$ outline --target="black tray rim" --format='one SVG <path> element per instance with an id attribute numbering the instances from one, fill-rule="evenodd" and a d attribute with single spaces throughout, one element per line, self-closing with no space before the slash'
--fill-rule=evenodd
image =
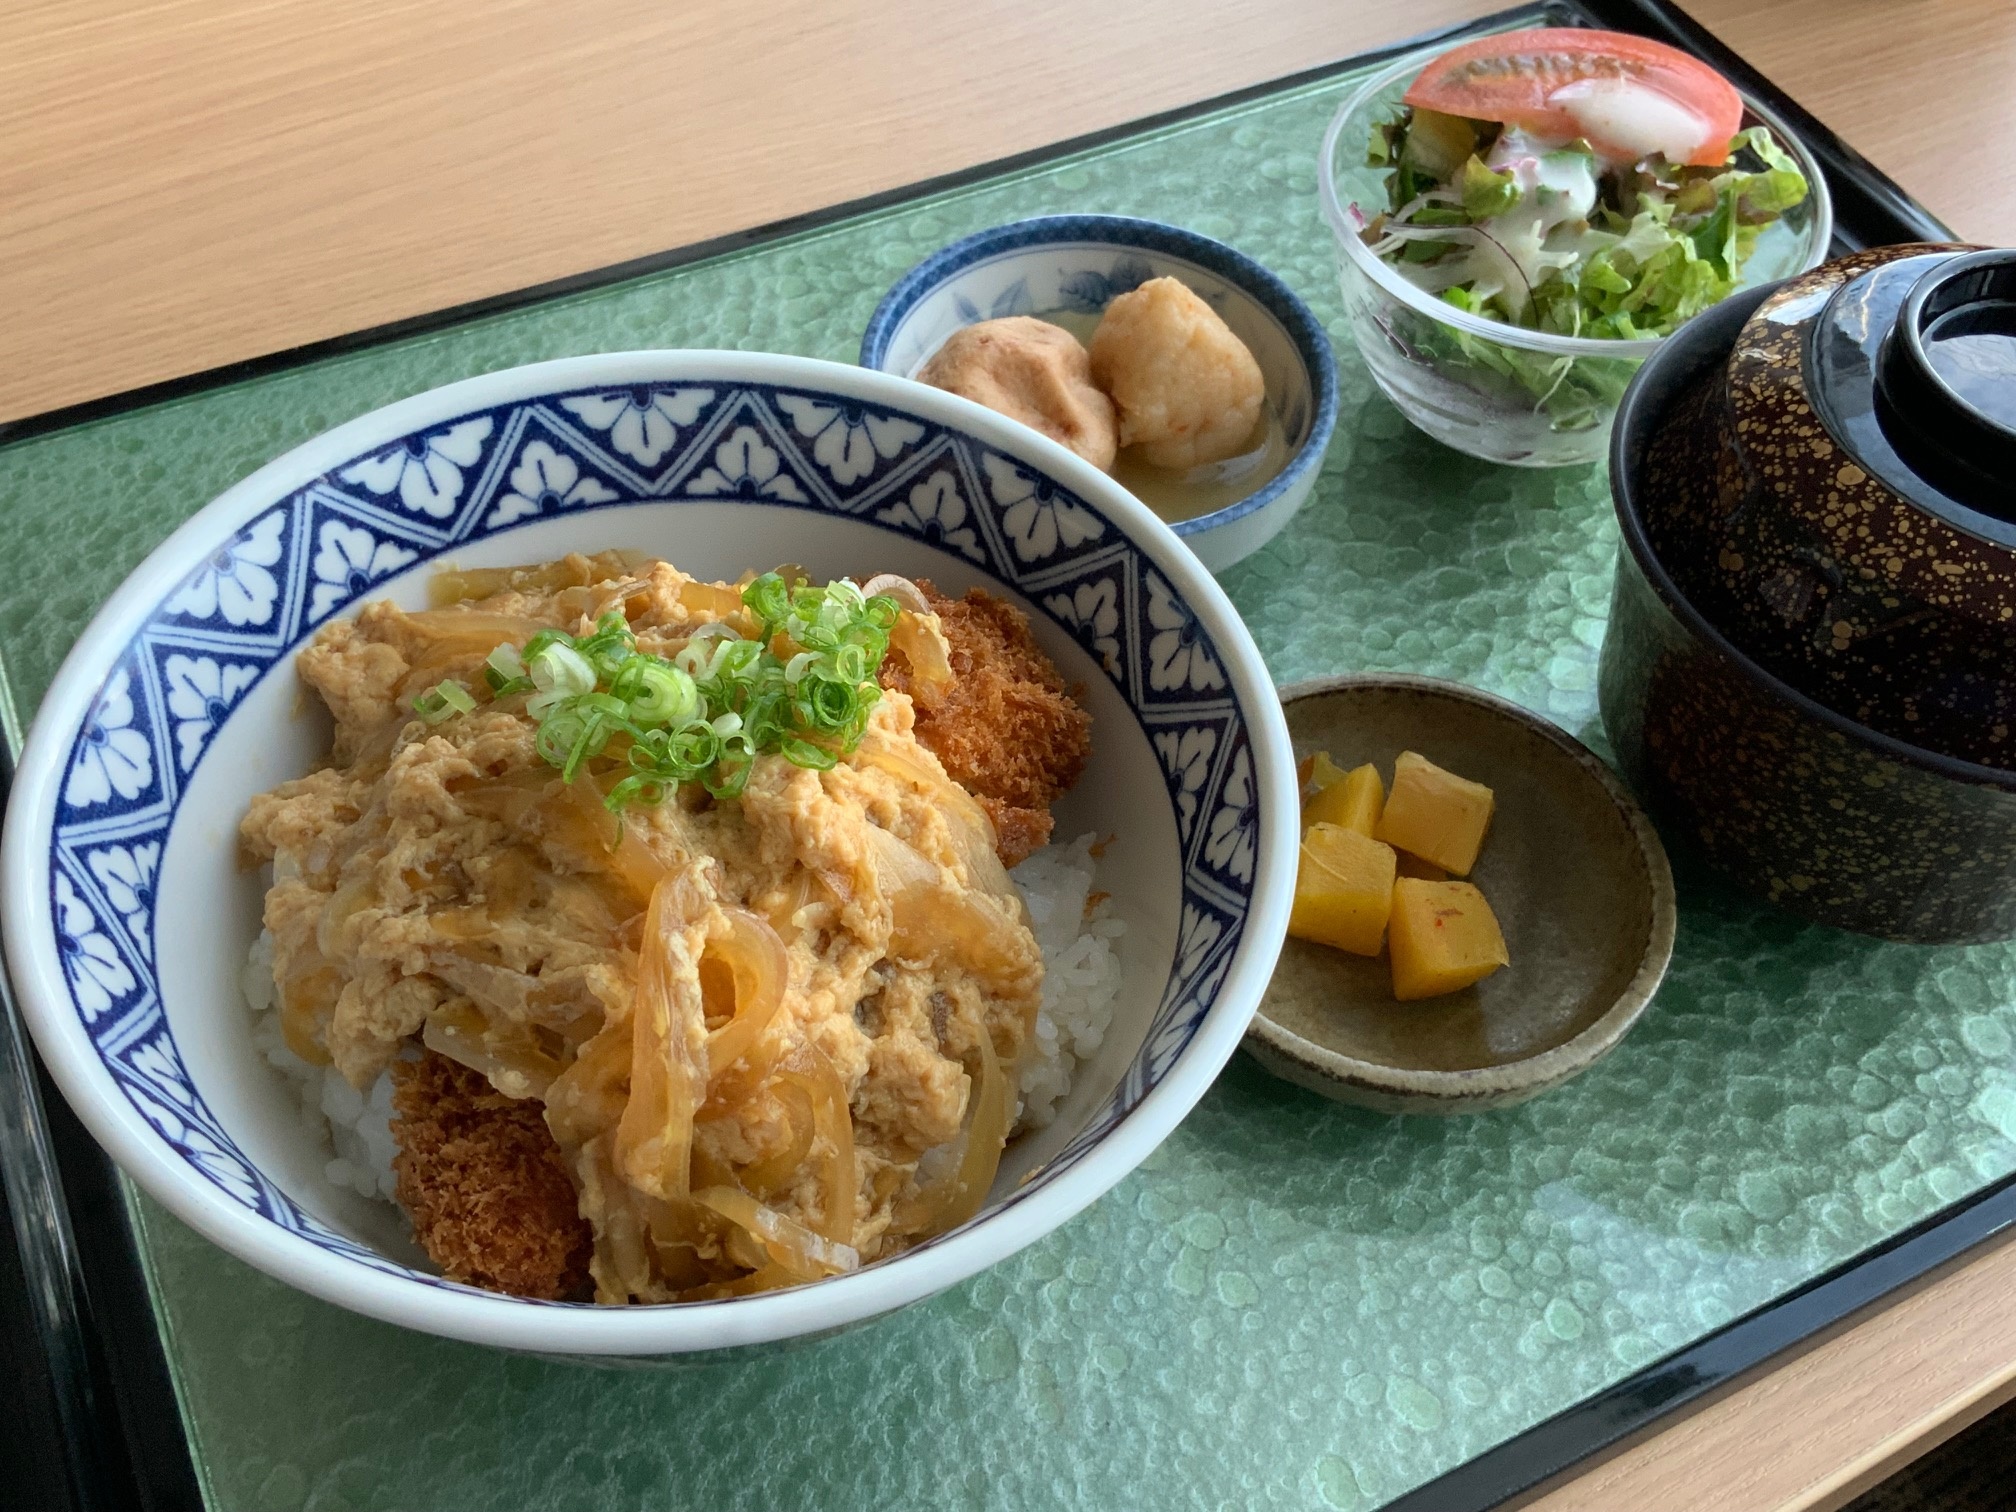
<path id="1" fill-rule="evenodd" d="M 731 234 L 1 423 L 0 448 L 180 399 L 662 272 L 968 186 L 1381 63 L 1426 46 L 1526 23 L 1597 26 L 1652 36 L 1702 57 L 1778 113 L 1821 163 L 1835 198 L 1837 251 L 1907 240 L 1956 241 L 1950 229 L 1855 149 L 1669 0 L 1539 0 L 1047 146 Z M 1936 1212 L 1841 1264 L 1384 1504 L 1383 1512 L 1506 1512 L 1729 1390 L 1780 1358 L 1798 1352 L 2016 1229 L 2016 1174 Z M 139 1506 L 154 1512 L 203 1512 L 206 1504 L 133 1225 L 113 1165 L 78 1124 L 35 1059 L 25 1101 L 53 1159 L 75 1241 L 54 1259 L 81 1274 L 47 1275 L 52 1256 L 23 1254 L 24 1265 L 45 1269 L 40 1279 L 82 1299 L 54 1352 L 90 1364 L 81 1399 L 71 1405 L 97 1424 L 96 1448 L 116 1462 L 103 1474 L 74 1482 L 70 1512 Z M 0 1316 L 0 1329 L 32 1328 L 27 1317 Z M 52 1370 L 46 1388 L 63 1391 L 63 1370 Z M 0 750 L 0 795 L 12 765 Z"/>

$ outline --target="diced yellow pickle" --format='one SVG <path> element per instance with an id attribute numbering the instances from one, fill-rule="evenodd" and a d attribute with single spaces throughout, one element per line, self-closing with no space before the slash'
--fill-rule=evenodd
<path id="1" fill-rule="evenodd" d="M 1403 1002 L 1454 993 L 1510 963 L 1501 929 L 1485 897 L 1475 886 L 1467 882 L 1401 878 L 1394 883 L 1390 922 L 1389 946 L 1394 996 Z"/>
<path id="2" fill-rule="evenodd" d="M 1303 839 L 1289 930 L 1292 935 L 1366 956 L 1379 954 L 1392 902 L 1396 860 L 1393 849 L 1351 829 L 1324 823 L 1313 826 Z"/>
<path id="3" fill-rule="evenodd" d="M 1327 752 L 1317 752 L 1298 763 L 1298 776 L 1305 793 L 1313 794 L 1343 780 L 1347 773 L 1334 764 Z"/>
<path id="4" fill-rule="evenodd" d="M 1385 789 L 1375 766 L 1368 763 L 1352 770 L 1333 783 L 1322 788 L 1304 805 L 1303 816 L 1305 826 L 1318 822 L 1330 823 L 1372 837 L 1385 800 Z"/>
<path id="5" fill-rule="evenodd" d="M 1491 789 L 1444 770 L 1417 753 L 1408 751 L 1397 757 L 1392 788 L 1374 832 L 1376 838 L 1458 876 L 1467 875 L 1474 865 L 1492 817 L 1494 799 Z"/>

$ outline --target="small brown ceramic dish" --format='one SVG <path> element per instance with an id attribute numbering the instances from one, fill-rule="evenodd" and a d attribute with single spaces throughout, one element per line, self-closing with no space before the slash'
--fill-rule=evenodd
<path id="1" fill-rule="evenodd" d="M 1768 288 L 1740 294 L 1689 322 L 1642 368 L 1620 408 L 1612 443 L 1611 479 L 1622 541 L 1611 616 L 1601 656 L 1599 691 L 1605 727 L 1627 777 L 1657 816 L 1731 879 L 1807 918 L 1880 937 L 1919 943 L 1986 941 L 2016 936 L 2016 773 L 1931 752 L 1860 723 L 1794 686 L 1739 646 L 1678 581 L 1689 563 L 1669 567 L 1654 541 L 1672 539 L 1665 513 L 1686 507 L 1703 473 L 1663 470 L 1654 444 L 1699 397 L 1703 379 L 1719 371 Z"/>
<path id="2" fill-rule="evenodd" d="M 1653 547 L 1682 590 L 1737 647 L 1796 688 L 1862 724 L 1931 751 L 1997 766 L 2016 765 L 2016 501 L 2008 479 L 2016 469 L 2016 251 L 1974 250 L 1942 244 L 1915 244 L 1858 252 L 1781 283 L 1763 299 L 1718 360 L 1653 425 L 1638 486 Z"/>
<path id="3" fill-rule="evenodd" d="M 1395 756 L 1410 749 L 1495 791 L 1495 816 L 1473 879 L 1501 921 L 1512 963 L 1470 989 L 1443 998 L 1404 1003 L 1393 1000 L 1389 964 L 1289 938 L 1244 1046 L 1273 1073 L 1329 1097 L 1385 1112 L 1446 1114 L 1479 1111 L 1525 1100 L 1587 1069 L 1616 1045 L 1641 1014 L 1665 972 L 1675 936 L 1675 899 L 1670 869 L 1656 832 L 1609 768 L 1565 732 L 1514 704 L 1456 683 L 1410 676 L 1339 676 L 1294 684 L 1281 695 L 1298 758 L 1322 749 L 1346 767 L 1373 761 L 1389 779 Z"/>

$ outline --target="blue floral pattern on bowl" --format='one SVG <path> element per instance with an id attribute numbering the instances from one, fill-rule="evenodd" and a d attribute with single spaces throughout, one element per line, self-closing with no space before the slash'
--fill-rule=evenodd
<path id="1" fill-rule="evenodd" d="M 1159 758 L 1183 853 L 1181 921 L 1173 970 L 1145 1041 L 1114 1094 L 1056 1159 L 1001 1205 L 1016 1205 L 1064 1173 L 1145 1097 L 1195 1034 L 1246 929 L 1261 815 L 1248 733 L 1219 649 L 1149 558 L 1093 504 L 971 436 L 926 417 L 765 384 L 554 393 L 465 415 L 334 467 L 261 510 L 154 607 L 122 653 L 69 747 L 48 854 L 52 917 L 70 999 L 96 1053 L 126 1099 L 184 1160 L 232 1201 L 329 1252 L 387 1273 L 447 1287 L 335 1231 L 285 1194 L 242 1152 L 193 1086 L 164 1013 L 155 962 L 155 879 L 184 791 L 241 699 L 268 673 L 287 675 L 293 653 L 317 627 L 413 565 L 535 520 L 644 503 L 741 499 L 851 516 L 961 556 L 1021 593 L 1084 645 L 1126 699 Z"/>
<path id="2" fill-rule="evenodd" d="M 1100 314 L 1114 298 L 1132 291 L 1155 276 L 1152 266 L 1144 259 L 1132 254 L 1120 254 L 1105 272 L 1087 269 L 1067 274 L 1059 280 L 1059 291 L 1062 297 L 1061 308 L 1083 314 Z"/>

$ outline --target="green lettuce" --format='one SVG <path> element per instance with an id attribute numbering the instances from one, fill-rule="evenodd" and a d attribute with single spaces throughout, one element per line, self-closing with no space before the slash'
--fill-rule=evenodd
<path id="1" fill-rule="evenodd" d="M 1567 336 L 1625 340 L 1669 334 L 1683 322 L 1736 291 L 1761 231 L 1807 199 L 1810 187 L 1794 160 L 1762 125 L 1734 136 L 1723 164 L 1706 167 L 1676 165 L 1655 157 L 1624 167 L 1600 161 L 1586 143 L 1541 142 L 1493 124 L 1405 111 L 1375 128 L 1368 162 L 1386 169 L 1387 210 L 1364 234 L 1376 252 L 1452 307 L 1527 329 Z M 1630 373 L 1627 363 L 1568 363 L 1449 330 L 1418 339 L 1537 398 L 1563 429 L 1600 421 Z M 1473 146 L 1457 165 L 1447 167 L 1462 146 Z"/>

